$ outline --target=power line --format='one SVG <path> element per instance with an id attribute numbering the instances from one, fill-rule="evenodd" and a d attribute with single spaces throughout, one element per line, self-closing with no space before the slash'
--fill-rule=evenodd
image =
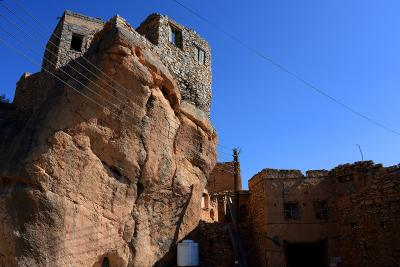
<path id="1" fill-rule="evenodd" d="M 47 69 L 43 68 L 44 71 L 65 84 L 71 88 L 82 96 L 99 106 L 108 110 L 117 117 L 119 117 L 119 114 L 115 114 L 107 105 L 105 106 L 87 95 L 80 91 L 70 84 L 66 82 L 56 75 Z M 0 39 L 0 42 L 4 43 L 8 48 L 16 52 L 22 56 L 26 58 L 35 65 L 40 65 L 29 57 L 29 56 L 8 44 L 2 39 Z M 105 98 L 85 85 L 65 71 L 61 69 L 61 71 L 69 77 L 77 82 L 87 89 L 91 92 L 103 99 L 106 100 Z M 0 29 L 10 35 L 14 39 L 20 42 L 31 51 L 35 53 L 35 51 L 21 41 L 12 34 L 4 29 L 0 25 Z M 192 146 L 188 145 L 188 150 L 194 152 L 192 155 L 196 158 L 202 160 L 197 154 L 200 151 Z M 123 112 L 123 110 L 115 105 L 113 102 L 105 101 L 111 106 L 119 111 Z M 230 174 L 234 172 L 226 168 L 223 170 Z M 170 138 L 166 134 L 161 131 L 160 134 L 165 137 Z M 155 138 L 163 144 L 166 145 L 160 138 Z M 82 74 L 83 73 L 77 72 L 82 76 L 88 79 L 87 77 Z M 135 119 L 135 118 L 130 116 L 130 114 L 125 114 L 129 117 Z M 213 153 L 209 148 L 207 151 Z M 53 64 L 55 63 L 50 63 Z M 138 110 L 133 110 L 136 111 Z"/>
<path id="2" fill-rule="evenodd" d="M 109 105 L 117 109 L 117 110 L 121 110 L 121 108 L 117 107 L 111 100 L 111 102 L 107 99 L 100 95 L 96 92 L 89 88 L 81 82 L 74 77 L 73 77 L 62 69 L 59 69 L 69 77 L 77 82 L 86 88 L 92 93 L 97 95 L 101 98 L 105 100 Z M 70 66 L 73 70 L 86 79 L 91 82 L 98 87 L 102 89 L 102 90 L 118 100 L 119 100 L 119 98 L 115 96 L 108 93 L 107 90 L 100 86 L 89 78 L 81 73 L 76 69 L 74 67 Z M 14 35 L 8 31 L 1 27 L 0 27 L 3 31 L 10 35 L 14 39 L 21 43 L 31 51 L 34 53 L 37 53 L 30 47 L 23 42 Z M 5 16 L 0 13 L 0 16 L 7 20 L 9 23 L 15 26 L 21 31 L 25 34 L 36 40 L 30 33 L 25 31 L 20 27 L 11 21 L 6 18 Z M 44 59 L 45 61 L 55 66 L 56 65 L 45 58 Z M 127 107 L 129 108 L 133 111 L 138 111 L 133 108 Z M 196 135 L 202 138 L 201 134 L 196 133 Z M 46 50 L 54 55 L 50 50 L 46 48 Z M 170 127 L 176 130 L 179 128 Z M 125 103 L 120 100 L 120 103 L 124 104 Z M 219 151 L 224 154 L 228 154 L 227 153 Z M 222 154 L 218 156 L 222 158 Z M 213 152 L 209 149 L 208 150 L 209 152 Z M 169 123 L 169 119 L 166 119 L 168 122 Z M 115 88 L 111 87 L 109 88 L 113 89 Z M 163 136 L 167 137 L 166 135 Z M 166 129 L 165 126 L 164 129 Z M 170 130 L 169 128 L 168 131 Z"/>
<path id="3" fill-rule="evenodd" d="M 123 112 L 122 107 L 118 107 L 113 103 L 101 96 L 96 92 L 92 90 L 78 80 L 73 77 L 62 69 L 60 70 L 69 77 L 77 82 L 89 90 L 89 91 L 103 99 L 111 106 L 117 110 Z M 33 36 L 30 32 L 25 30 L 2 14 L 0 12 L 0 16 L 8 22 L 26 35 L 38 42 L 41 42 Z M 40 36 L 44 36 L 30 24 L 23 19 L 5 5 L 0 2 L 1 5 L 16 17 Z M 81 73 L 77 69 L 72 66 L 68 66 L 81 76 L 86 79 L 106 93 L 108 93 L 106 89 L 100 86 L 89 78 Z M 25 44 L 13 34 L 6 30 L 2 29 L 3 31 L 7 33 L 11 36 L 16 40 L 21 43 L 34 53 L 36 52 L 30 47 Z M 216 150 L 219 152 L 217 157 L 227 161 L 231 161 L 231 159 L 227 159 L 220 154 L 231 155 L 227 153 L 219 150 Z M 77 63 L 83 68 L 96 77 L 100 78 L 86 67 L 78 62 Z M 110 95 L 122 104 L 126 104 L 117 97 L 113 95 Z M 223 168 L 226 173 L 233 173 L 233 171 L 226 168 Z M 116 83 L 118 83 L 110 77 L 105 73 L 96 67 L 98 70 L 111 79 Z M 115 88 L 111 86 L 103 80 L 102 80 L 108 87 L 115 90 Z M 53 52 L 46 47 L 45 50 L 55 56 Z M 55 66 L 55 64 L 44 58 L 45 61 Z M 217 145 L 225 149 L 229 149 L 227 147 L 222 145 Z M 52 35 L 59 39 L 59 37 L 52 32 Z M 94 64 L 87 60 L 89 64 L 95 67 Z M 129 108 L 133 111 L 137 111 L 135 108 Z M 197 136 L 202 137 L 199 133 L 196 133 Z M 128 97 L 124 94 L 120 93 L 124 97 Z M 165 137 L 170 137 L 164 134 L 161 134 Z M 197 150 L 191 149 L 192 151 L 197 152 L 198 148 Z M 49 42 L 55 45 L 51 40 Z M 170 127 L 176 130 L 178 128 Z M 127 91 L 128 89 L 121 87 Z M 102 105 L 101 104 L 97 102 L 98 105 Z M 207 151 L 212 152 L 211 149 Z M 49 72 L 47 69 L 44 71 Z M 39 23 L 36 19 L 35 21 Z M 67 85 L 71 87 L 68 83 Z M 169 122 L 167 118 L 165 119 Z M 175 122 L 177 120 L 172 120 Z M 34 18 L 33 16 L 30 17 Z M 92 98 L 89 99 L 93 100 Z M 108 107 L 105 108 L 109 109 Z"/>
<path id="4" fill-rule="evenodd" d="M 106 106 L 103 105 L 97 101 L 80 91 L 70 84 L 66 82 L 62 79 L 47 69 L 43 68 L 44 71 L 63 83 L 72 89 L 73 89 L 73 91 L 78 93 L 78 94 L 94 103 L 98 106 L 107 110 L 113 115 L 118 118 L 121 118 L 120 114 L 115 113 Z M 11 50 L 15 52 L 21 56 L 27 59 L 32 63 L 36 65 L 41 65 L 34 60 L 33 60 L 27 55 L 11 45 L 7 44 L 7 42 L 1 38 L 0 37 L 0 42 L 2 43 Z M 199 160 L 204 160 L 199 156 L 197 155 L 198 151 L 198 149 L 193 149 L 189 144 L 187 147 L 189 151 L 193 151 L 192 155 L 193 157 L 198 159 Z M 154 136 L 152 137 L 161 142 L 162 144 L 167 145 L 164 141 Z M 181 166 L 188 170 L 189 171 L 193 171 L 186 168 L 187 167 L 183 164 L 179 166 Z M 168 137 L 161 132 L 159 133 L 165 137 Z M 128 117 L 130 117 L 128 113 Z"/>
<path id="5" fill-rule="evenodd" d="M 44 28 L 46 31 L 51 32 L 51 36 L 53 36 L 59 40 L 60 40 L 60 37 L 46 27 L 33 15 L 26 9 L 16 1 L 12 0 L 17 6 L 21 9 L 33 20 L 40 26 L 38 27 Z M 122 89 L 129 94 L 129 90 L 121 85 L 114 79 L 104 72 L 85 57 L 82 54 L 81 58 L 91 66 L 108 78 L 121 89 Z M 0 2 L 0 6 L 1 5 L 9 12 L 15 16 L 18 20 L 22 21 L 22 23 L 26 25 L 43 38 L 45 38 L 41 32 L 37 30 L 29 23 L 23 18 L 22 18 L 6 5 Z M 119 90 L 112 86 L 92 71 L 78 61 L 75 62 L 106 85 L 124 97 L 128 97 L 126 95 L 122 94 Z M 178 130 L 179 124 L 174 118 L 170 118 L 177 127 L 169 126 L 175 130 Z M 9 20 L 3 15 L 2 17 L 6 20 L 11 24 L 12 24 L 21 30 L 19 26 Z M 56 56 L 53 52 L 46 47 L 46 51 Z M 48 42 L 55 46 L 58 46 L 52 42 L 50 37 L 50 39 Z M 201 134 L 195 133 L 196 136 L 202 138 Z M 33 36 L 29 33 L 25 32 L 29 36 Z M 103 89 L 105 89 L 97 85 L 96 82 L 96 86 Z M 219 144 L 218 143 L 217 146 L 225 147 Z M 220 151 L 222 154 L 228 154 L 224 152 Z M 33 39 L 38 41 L 34 36 Z M 116 96 L 112 95 L 112 97 L 117 98 Z M 75 70 L 71 65 L 70 67 Z"/>
<path id="6" fill-rule="evenodd" d="M 219 31 L 259 57 L 268 62 L 297 80 L 319 94 L 327 98 L 338 105 L 352 113 L 381 128 L 392 133 L 400 136 L 400 132 L 395 130 L 364 114 L 358 111 L 352 107 L 344 103 L 339 100 L 300 76 L 283 65 L 278 62 L 267 56 L 247 43 L 243 41 L 206 18 L 197 12 L 185 5 L 181 2 L 177 0 L 171 0 L 189 12 L 212 27 Z"/>

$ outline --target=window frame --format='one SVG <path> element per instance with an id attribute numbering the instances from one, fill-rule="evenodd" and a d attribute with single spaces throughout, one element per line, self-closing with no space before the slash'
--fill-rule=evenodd
<path id="1" fill-rule="evenodd" d="M 195 48 L 194 57 L 195 61 L 199 62 L 200 64 L 205 65 L 206 63 L 206 51 L 199 46 L 195 44 L 194 46 Z M 202 54 L 202 59 L 201 57 Z"/>
<path id="2" fill-rule="evenodd" d="M 85 35 L 84 35 L 77 33 L 72 32 L 71 40 L 70 45 L 70 51 L 81 52 L 82 52 L 83 44 Z M 74 40 L 79 40 L 80 43 L 79 50 L 75 49 L 77 46 L 74 45 Z"/>
<path id="3" fill-rule="evenodd" d="M 181 49 L 183 49 L 183 33 L 182 29 L 170 23 L 169 26 L 169 31 L 168 42 Z"/>
<path id="4" fill-rule="evenodd" d="M 300 206 L 298 202 L 286 202 L 283 204 L 283 208 L 284 216 L 285 220 L 301 220 L 301 215 Z"/>
<path id="5" fill-rule="evenodd" d="M 324 200 L 317 200 L 313 202 L 315 203 L 314 204 L 315 216 L 316 220 L 328 220 L 329 218 L 329 208 L 328 201 Z"/>

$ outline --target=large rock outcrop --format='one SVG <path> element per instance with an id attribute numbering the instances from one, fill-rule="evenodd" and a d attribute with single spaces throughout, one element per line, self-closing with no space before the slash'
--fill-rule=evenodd
<path id="1" fill-rule="evenodd" d="M 141 267 L 166 265 L 173 251 L 174 244 L 197 226 L 200 212 L 200 198 L 208 176 L 215 164 L 217 137 L 207 117 L 194 106 L 181 101 L 180 93 L 173 76 L 152 51 L 150 44 L 121 19 L 115 16 L 95 37 L 86 56 L 105 73 L 90 68 L 94 75 L 73 62 L 53 75 L 44 71 L 31 75 L 24 75 L 18 83 L 16 97 L 12 106 L 0 107 L 0 266 L 100 266 L 105 256 L 110 260 L 111 266 L 136 266 Z M 91 79 L 86 79 L 73 71 L 72 66 Z M 65 81 L 67 85 L 54 77 L 58 76 Z"/>

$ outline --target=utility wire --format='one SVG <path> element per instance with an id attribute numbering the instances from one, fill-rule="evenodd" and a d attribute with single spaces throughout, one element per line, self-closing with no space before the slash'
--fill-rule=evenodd
<path id="1" fill-rule="evenodd" d="M 73 86 L 62 79 L 50 71 L 46 68 L 43 68 L 44 71 L 63 83 L 72 89 L 80 95 L 98 106 L 107 110 L 117 118 L 121 118 L 121 114 L 114 113 L 114 112 L 107 107 L 80 91 Z M 0 37 L 0 42 L 2 43 L 11 50 L 30 61 L 32 63 L 40 66 L 40 63 L 39 63 L 34 60 L 29 56 L 22 52 L 18 49 L 9 44 L 4 40 Z M 204 160 L 197 155 L 198 151 L 198 149 L 194 149 L 189 145 L 188 144 L 187 149 L 194 152 L 192 155 L 193 157 L 198 159 L 199 160 Z M 153 136 L 156 140 L 160 141 L 161 144 L 168 145 L 165 142 L 157 137 Z M 186 169 L 190 172 L 193 170 L 188 170 L 184 164 L 179 165 L 183 167 Z M 160 134 L 164 136 L 165 137 L 169 137 L 165 135 L 160 131 Z M 130 117 L 128 113 L 128 117 Z"/>
<path id="2" fill-rule="evenodd" d="M 47 27 L 41 23 L 39 19 L 36 17 L 20 4 L 15 0 L 10 0 L 17 6 L 42 28 L 46 31 L 51 33 L 51 35 L 60 40 L 60 37 L 58 36 Z M 80 57 L 87 63 L 95 69 L 106 77 L 110 79 L 118 88 L 122 89 L 126 92 L 129 92 L 129 90 L 120 84 L 94 64 L 88 59 L 83 55 Z M 2 5 L 6 10 L 12 14 L 19 20 L 30 28 L 43 38 L 47 38 L 42 33 L 38 31 L 29 23 L 23 18 L 22 18 L 11 9 L 0 1 L 0 5 Z M 111 85 L 101 78 L 99 76 L 83 65 L 78 61 L 75 62 L 82 67 L 101 81 L 105 84 L 110 87 Z M 174 130 L 178 130 L 179 124 L 175 119 L 171 118 L 171 119 L 175 124 L 176 128 L 172 127 Z M 118 90 L 114 87 L 111 88 L 124 97 L 127 97 Z M 52 42 L 50 37 L 48 42 L 55 46 L 58 46 Z M 226 148 L 226 147 L 219 144 L 217 146 L 221 147 Z M 55 54 L 51 51 L 46 48 L 46 50 L 53 54 Z M 220 152 L 226 154 L 228 153 Z M 198 133 L 195 134 L 199 135 Z"/>
<path id="3" fill-rule="evenodd" d="M 30 27 L 33 31 L 37 33 L 38 35 L 43 37 L 43 35 L 30 24 L 10 9 L 7 6 L 0 2 L 1 5 L 26 25 Z M 25 30 L 2 14 L 0 16 L 12 25 L 18 28 L 18 30 L 22 32 L 30 37 L 36 41 L 41 42 L 28 31 Z M 109 94 L 107 90 L 100 86 L 89 78 L 78 71 L 78 70 L 71 66 L 68 66 L 73 70 L 86 79 L 91 82 L 103 91 L 107 93 L 112 97 L 120 101 L 120 103 L 125 104 L 123 101 L 119 100 L 119 98 L 113 95 Z M 98 95 L 97 92 L 92 91 L 92 90 L 78 80 L 73 77 L 68 73 L 61 69 L 61 71 L 74 80 L 85 87 L 94 94 Z M 222 159 L 226 161 L 231 161 L 231 159 L 227 159 L 220 154 L 224 154 L 229 156 L 231 155 L 218 149 L 218 158 Z M 6 30 L 2 29 L 7 33 L 19 42 L 26 46 L 29 50 L 34 52 L 31 48 L 26 45 L 14 35 Z M 94 76 L 101 80 L 99 76 L 94 73 L 89 69 L 77 61 L 75 62 L 82 67 Z M 109 104 L 118 110 L 121 110 L 115 104 L 109 101 L 103 97 L 99 95 L 99 97 L 103 98 Z M 103 83 L 110 88 L 115 90 L 115 88 L 110 86 L 108 83 L 103 80 Z M 46 51 L 50 53 L 54 56 L 57 56 L 53 52 L 46 47 Z M 113 83 L 118 83 L 110 77 L 99 69 L 105 76 L 107 76 L 115 82 Z M 55 64 L 44 58 L 45 61 L 49 63 L 53 65 Z M 224 170 L 228 173 L 233 173 L 232 170 Z M 225 149 L 229 149 L 226 147 L 221 145 L 217 145 Z M 53 33 L 51 34 L 59 39 L 59 37 Z M 86 61 L 91 65 L 95 67 L 90 61 Z M 128 97 L 121 93 L 117 90 L 123 97 Z M 50 39 L 49 43 L 55 45 Z M 200 134 L 196 133 L 198 137 L 202 137 Z M 41 23 L 37 20 L 35 20 L 39 24 Z M 126 92 L 129 89 L 124 88 Z M 170 127 L 176 130 L 177 128 Z M 30 17 L 34 19 L 31 15 Z M 163 136 L 167 137 L 166 135 Z"/>
<path id="4" fill-rule="evenodd" d="M 117 109 L 118 110 L 123 111 L 118 107 L 113 103 L 96 92 L 91 89 L 80 81 L 73 77 L 67 72 L 62 69 L 60 69 L 62 72 L 72 79 L 77 82 L 84 87 L 94 94 L 97 95 L 110 105 Z M 20 43 L 29 49 L 31 52 L 36 53 L 32 48 L 27 45 L 17 37 L 13 34 L 6 30 L 2 27 L 0 25 L 0 29 L 5 32 Z M 76 72 L 83 77 L 89 81 L 93 84 L 100 88 L 105 92 L 112 96 L 114 95 L 109 94 L 108 91 L 103 88 L 86 76 L 81 73 L 76 69 L 71 66 L 68 67 L 71 67 Z M 14 23 L 10 22 L 5 16 L 0 13 L 0 16 L 4 18 L 11 24 L 15 26 L 21 31 L 29 36 L 34 38 L 36 40 L 30 33 L 25 31 L 19 27 L 19 26 Z M 56 65 L 45 58 L 43 59 L 46 61 L 55 66 Z M 54 55 L 50 50 L 46 48 L 46 50 Z M 133 111 L 137 111 L 136 109 L 130 108 Z M 198 137 L 202 137 L 202 136 L 197 133 Z M 170 127 L 172 128 L 176 130 L 178 129 L 176 128 Z M 114 96 L 117 100 L 119 100 L 118 98 Z M 120 103 L 124 104 L 121 100 Z M 207 151 L 212 152 L 210 149 Z M 221 155 L 218 157 L 222 157 Z M 109 88 L 113 89 L 112 87 Z M 165 120 L 169 121 L 168 119 Z M 166 135 L 163 136 L 167 137 Z M 165 126 L 164 129 L 166 129 Z M 170 129 L 167 130 L 170 131 Z"/>
<path id="5" fill-rule="evenodd" d="M 73 89 L 77 93 L 99 106 L 106 109 L 111 113 L 117 117 L 120 117 L 120 114 L 115 114 L 107 105 L 105 106 L 87 95 L 80 91 L 70 84 L 66 82 L 56 75 L 47 69 L 43 68 L 44 71 Z M 30 62 L 36 65 L 40 64 L 33 60 L 27 55 L 16 48 L 8 44 L 2 39 L 0 39 L 0 42 L 4 43 L 8 48 L 16 52 L 23 57 L 27 58 Z M 97 95 L 102 99 L 107 100 L 102 96 L 85 85 L 65 71 L 60 69 L 66 75 L 86 88 L 91 92 Z M 0 26 L 0 29 L 8 34 L 13 38 L 29 49 L 33 54 L 35 51 L 25 44 L 11 33 L 8 31 L 4 30 L 4 28 Z M 197 154 L 200 151 L 192 146 L 188 145 L 188 149 L 195 153 L 191 154 L 198 159 L 202 160 Z M 111 102 L 105 101 L 114 108 L 119 111 L 124 112 L 123 110 Z M 228 173 L 232 173 L 234 172 L 224 167 L 224 171 Z M 160 131 L 160 134 L 167 138 L 171 137 Z M 163 141 L 158 138 L 155 138 L 163 144 L 168 145 Z M 125 114 L 129 117 L 135 119 L 134 117 L 130 116 L 130 114 Z M 209 148 L 207 152 L 212 152 Z M 84 76 L 84 75 L 78 72 L 80 75 Z M 51 61 L 50 63 L 54 65 Z"/>
<path id="6" fill-rule="evenodd" d="M 243 41 L 206 18 L 181 2 L 177 0 L 171 0 L 186 10 L 190 13 L 198 18 L 212 27 L 216 30 L 222 33 L 256 55 L 294 78 L 314 91 L 323 96 L 327 98 L 348 111 L 383 129 L 392 133 L 400 136 L 400 132 L 395 130 L 376 120 L 360 112 L 327 93 L 310 82 L 300 76 L 283 65 L 269 57 L 268 57 L 258 50 L 253 47 L 249 44 Z"/>

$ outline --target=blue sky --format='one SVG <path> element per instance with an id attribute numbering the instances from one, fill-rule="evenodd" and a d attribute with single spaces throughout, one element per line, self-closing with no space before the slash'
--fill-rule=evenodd
<path id="1" fill-rule="evenodd" d="M 364 153 L 364 158 L 387 166 L 399 163 L 400 137 L 382 129 L 360 118 L 311 90 L 298 81 L 257 56 L 188 12 L 171 0 L 121 1 L 37 1 L 17 0 L 53 30 L 64 9 L 106 19 L 116 14 L 123 16 L 135 27 L 151 13 L 156 12 L 169 15 L 177 21 L 196 30 L 201 36 L 208 40 L 212 48 L 213 80 L 213 98 L 211 118 L 219 134 L 220 144 L 226 147 L 241 147 L 240 157 L 245 187 L 248 179 L 263 168 L 301 169 L 329 169 L 339 164 L 361 160 L 356 144 L 360 144 Z M 328 1 L 314 0 L 302 1 L 298 0 L 214 1 L 180 1 L 219 26 L 343 102 L 364 114 L 400 132 L 399 118 L 400 114 L 400 17 L 398 13 L 400 1 L 344 0 Z M 5 94 L 12 99 L 16 82 L 24 71 L 35 72 L 40 68 L 23 59 L 0 44 L 1 67 L 0 94 Z M 43 52 L 47 40 L 41 37 L 39 42 L 32 42 L 28 36 L 20 36 Z M 229 160 L 227 155 L 221 153 L 221 161 Z M 3 0 L 5 4 L 13 7 L 11 0 Z M 35 60 L 41 62 L 41 55 L 35 55 Z M 0 14 L 7 14 L 5 10 L 0 7 Z M 0 38 L 4 38 L 4 32 L 0 31 Z M 220 152 L 230 152 L 221 147 Z M 1 18 L 0 25 L 7 25 Z"/>

